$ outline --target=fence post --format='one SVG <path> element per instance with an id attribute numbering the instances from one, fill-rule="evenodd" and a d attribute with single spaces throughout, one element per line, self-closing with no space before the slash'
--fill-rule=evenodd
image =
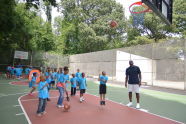
<path id="1" fill-rule="evenodd" d="M 31 49 L 30 61 L 30 67 L 32 64 L 32 58 L 33 60 L 32 55 L 32 51 Z"/>
<path id="2" fill-rule="evenodd" d="M 184 45 L 182 46 L 184 46 L 183 50 L 184 54 L 184 90 L 186 90 L 186 43 L 184 38 L 183 41 Z"/>

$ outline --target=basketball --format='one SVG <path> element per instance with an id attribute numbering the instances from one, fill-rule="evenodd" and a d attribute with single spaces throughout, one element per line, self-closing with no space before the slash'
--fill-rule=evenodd
<path id="1" fill-rule="evenodd" d="M 70 108 L 70 103 L 68 102 L 64 102 L 64 111 L 68 111 Z"/>
<path id="2" fill-rule="evenodd" d="M 116 21 L 111 21 L 110 23 L 110 27 L 113 28 L 117 26 L 118 25 Z"/>

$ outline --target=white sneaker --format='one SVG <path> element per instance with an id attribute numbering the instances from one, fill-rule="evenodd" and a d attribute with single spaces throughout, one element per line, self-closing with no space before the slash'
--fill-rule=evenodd
<path id="1" fill-rule="evenodd" d="M 82 96 L 82 101 L 86 101 L 85 100 Z"/>
<path id="2" fill-rule="evenodd" d="M 83 100 L 82 96 L 81 98 L 80 96 L 80 102 L 84 101 Z"/>
<path id="3" fill-rule="evenodd" d="M 64 107 L 64 105 L 57 105 L 58 108 L 60 108 Z"/>
<path id="4" fill-rule="evenodd" d="M 133 105 L 132 102 L 130 102 L 126 105 L 129 107 L 131 107 Z"/>
<path id="5" fill-rule="evenodd" d="M 137 102 L 136 109 L 140 109 L 140 104 L 138 103 Z"/>

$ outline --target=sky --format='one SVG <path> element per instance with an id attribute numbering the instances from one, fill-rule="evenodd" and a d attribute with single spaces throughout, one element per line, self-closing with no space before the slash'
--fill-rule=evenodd
<path id="1" fill-rule="evenodd" d="M 129 7 L 132 3 L 137 2 L 142 0 L 117 0 L 115 1 L 123 5 L 123 7 L 125 10 L 125 16 L 128 18 L 130 16 Z M 60 15 L 60 14 L 61 13 L 57 12 L 57 8 L 54 8 L 53 6 L 52 11 L 52 17 L 53 19 L 52 20 L 54 21 L 54 18 Z M 44 10 L 42 13 L 42 17 L 43 17 L 45 21 L 46 19 L 46 15 L 44 14 Z M 60 0 L 57 0 L 58 3 Z"/>

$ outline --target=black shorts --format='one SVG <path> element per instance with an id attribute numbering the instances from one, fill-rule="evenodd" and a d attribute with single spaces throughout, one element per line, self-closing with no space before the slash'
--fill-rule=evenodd
<path id="1" fill-rule="evenodd" d="M 54 86 L 55 82 L 56 81 L 51 81 L 51 85 L 52 83 Z"/>
<path id="2" fill-rule="evenodd" d="M 99 94 L 106 94 L 106 85 L 104 84 L 100 84 L 99 89 Z"/>
<path id="3" fill-rule="evenodd" d="M 82 94 L 85 93 L 86 90 L 84 89 L 80 89 L 80 93 Z"/>

